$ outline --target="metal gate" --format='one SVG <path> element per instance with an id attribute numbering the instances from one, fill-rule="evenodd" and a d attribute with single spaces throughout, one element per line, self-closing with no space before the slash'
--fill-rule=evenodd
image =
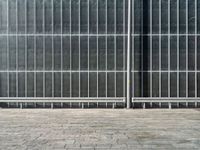
<path id="1" fill-rule="evenodd" d="M 200 49 L 199 42 L 200 44 L 200 21 L 199 17 L 200 13 L 200 1 L 196 0 L 151 0 L 145 1 L 133 0 L 132 3 L 132 30 L 131 34 L 132 40 L 132 75 L 132 103 L 135 104 L 140 103 L 144 109 L 148 104 L 148 107 L 155 107 L 155 103 L 159 107 L 166 103 L 169 108 L 170 108 L 174 105 L 186 107 L 189 105 L 194 107 L 198 106 L 200 91 L 199 57 Z"/>
<path id="2" fill-rule="evenodd" d="M 90 106 L 90 104 L 95 104 L 95 107 L 104 104 L 110 107 L 115 107 L 119 104 L 126 108 L 134 107 L 138 104 L 144 108 L 149 104 L 152 108 L 157 102 L 160 107 L 164 102 L 171 108 L 171 103 L 199 105 L 200 87 L 199 61 L 200 47 L 200 20 L 198 16 L 200 15 L 200 2 L 196 0 L 82 0 L 0 0 L 0 102 L 9 105 L 15 103 L 21 107 L 25 107 L 30 103 L 46 105 L 48 103 L 52 108 L 56 103 L 62 107 L 67 104 L 71 107 L 75 102 L 80 107 Z"/>

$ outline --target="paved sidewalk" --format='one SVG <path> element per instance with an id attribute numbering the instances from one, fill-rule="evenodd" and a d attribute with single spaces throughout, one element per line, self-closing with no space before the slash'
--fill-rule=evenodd
<path id="1" fill-rule="evenodd" d="M 53 109 L 0 109 L 0 149 L 4 150 L 9 149 L 29 149 L 33 150 L 40 149 L 44 149 L 48 150 L 55 149 L 83 149 L 87 150 L 92 149 L 98 150 L 99 149 L 114 149 L 118 150 L 133 149 L 171 149 L 169 150 L 178 149 L 200 149 L 200 110 L 190 109 L 153 109 L 137 110 L 115 109 Z"/>

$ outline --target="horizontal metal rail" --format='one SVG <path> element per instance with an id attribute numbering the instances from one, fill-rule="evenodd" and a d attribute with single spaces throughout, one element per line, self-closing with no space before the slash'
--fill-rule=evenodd
<path id="1" fill-rule="evenodd" d="M 8 72 L 13 73 L 35 73 L 33 72 L 40 73 L 71 73 L 69 72 L 74 73 L 80 73 L 78 72 L 82 73 L 83 71 L 83 73 L 87 72 L 92 73 L 98 73 L 115 72 L 128 72 L 125 70 L 88 70 L 90 71 L 86 70 L 0 70 L 0 73 L 4 73 Z M 200 73 L 200 70 L 168 70 L 170 71 L 166 70 L 133 70 L 130 72 L 140 73 L 144 72 L 149 73 L 147 72 L 152 73 L 150 72 L 157 73 L 185 73 L 189 72 L 192 73 Z"/>
<path id="2" fill-rule="evenodd" d="M 159 103 L 159 106 L 161 109 L 162 103 L 167 103 L 169 109 L 173 108 L 172 107 L 172 104 L 175 103 L 176 103 L 179 108 L 179 106 L 180 103 L 185 103 L 187 108 L 189 103 L 193 103 L 196 109 L 198 107 L 198 103 L 200 103 L 200 98 L 184 97 L 140 97 L 136 98 L 137 97 L 133 98 L 132 97 L 132 102 L 133 108 L 136 103 L 138 103 L 142 104 L 142 108 L 144 109 L 146 108 L 146 104 L 150 103 L 150 108 L 152 108 L 152 104 L 155 103 Z"/>
<path id="3" fill-rule="evenodd" d="M 123 33 L 114 34 L 110 33 L 106 34 L 96 34 L 88 33 L 90 34 L 86 33 L 80 34 L 73 33 L 69 34 L 61 33 L 63 34 L 53 33 L 47 33 L 43 34 L 39 33 L 29 33 L 31 34 L 23 33 L 0 33 L 0 36 L 44 36 L 46 37 L 51 36 L 55 37 L 53 36 L 62 36 L 60 37 L 69 36 L 92 36 L 96 37 L 97 35 L 97 37 L 104 36 L 102 37 L 111 36 L 126 36 L 129 34 L 121 34 Z M 172 36 L 176 36 L 174 37 L 179 36 L 179 37 L 182 36 L 200 36 L 200 34 L 196 33 L 198 34 L 192 33 L 185 33 L 181 34 L 171 33 L 167 34 L 169 33 L 163 34 L 165 33 L 158 34 L 160 33 L 156 33 L 150 34 L 152 33 L 146 34 L 134 34 L 136 33 L 130 35 L 135 37 L 144 36 L 169 36 L 167 35 Z"/>
<path id="4" fill-rule="evenodd" d="M 72 97 L 68 98 L 60 97 L 0 97 L 0 103 L 3 102 L 40 102 L 125 102 L 126 100 L 126 98 L 124 97 Z M 200 102 L 200 98 L 196 98 L 188 97 L 189 98 L 183 97 L 177 97 L 179 98 L 173 97 L 169 98 L 161 97 L 134 97 L 136 98 L 132 98 L 132 102 L 169 102 Z"/>
<path id="5" fill-rule="evenodd" d="M 200 102 L 200 98 L 184 97 L 136 97 L 138 98 L 134 97 L 136 98 L 132 98 L 132 102 L 135 102 L 133 103 L 138 102 L 163 102 L 161 103 L 166 102 L 173 102 L 171 103 L 176 102 Z"/>
<path id="6" fill-rule="evenodd" d="M 98 102 L 99 103 L 103 102 L 107 103 L 112 102 L 110 103 L 120 102 L 124 102 L 125 104 L 125 98 L 123 97 L 109 97 L 103 98 L 105 97 L 98 98 L 100 97 L 73 97 L 69 98 L 51 97 L 12 97 L 0 97 L 0 103 L 14 102 L 21 103 L 38 103 L 43 102 L 41 103 L 46 103 L 50 102 L 51 103 L 71 103 L 69 102 L 76 103 L 82 103 L 87 102 L 85 103 L 90 103 L 94 102 L 94 103 Z"/>

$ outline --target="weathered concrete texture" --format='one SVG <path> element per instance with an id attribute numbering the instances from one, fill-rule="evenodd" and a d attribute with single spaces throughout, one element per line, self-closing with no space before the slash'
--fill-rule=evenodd
<path id="1" fill-rule="evenodd" d="M 57 109 L 52 110 L 48 109 L 25 109 L 22 110 L 18 109 L 2 109 L 0 112 L 0 149 L 6 150 L 7 149 L 29 149 L 33 150 L 40 149 L 88 149 L 114 149 L 118 150 L 127 149 L 186 149 L 200 149 L 200 110 L 190 109 L 186 109 L 170 110 L 166 109 L 158 110 L 160 109 L 148 110 L 127 110 L 123 109 L 117 110 L 107 109 L 86 109 L 82 110 L 74 109 Z"/>

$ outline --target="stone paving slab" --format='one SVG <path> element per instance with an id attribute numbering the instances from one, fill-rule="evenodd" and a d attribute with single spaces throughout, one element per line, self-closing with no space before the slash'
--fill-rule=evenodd
<path id="1" fill-rule="evenodd" d="M 54 149 L 63 150 L 74 150 L 78 149 L 93 150 L 100 150 L 111 149 L 115 150 L 150 149 L 191 149 L 200 149 L 200 109 L 174 109 L 170 110 L 166 109 L 150 109 L 140 110 L 112 109 L 42 109 L 0 109 L 0 149 L 5 150 L 14 150 L 18 149 L 23 150 L 37 150 L 41 149 L 48 150 Z"/>

